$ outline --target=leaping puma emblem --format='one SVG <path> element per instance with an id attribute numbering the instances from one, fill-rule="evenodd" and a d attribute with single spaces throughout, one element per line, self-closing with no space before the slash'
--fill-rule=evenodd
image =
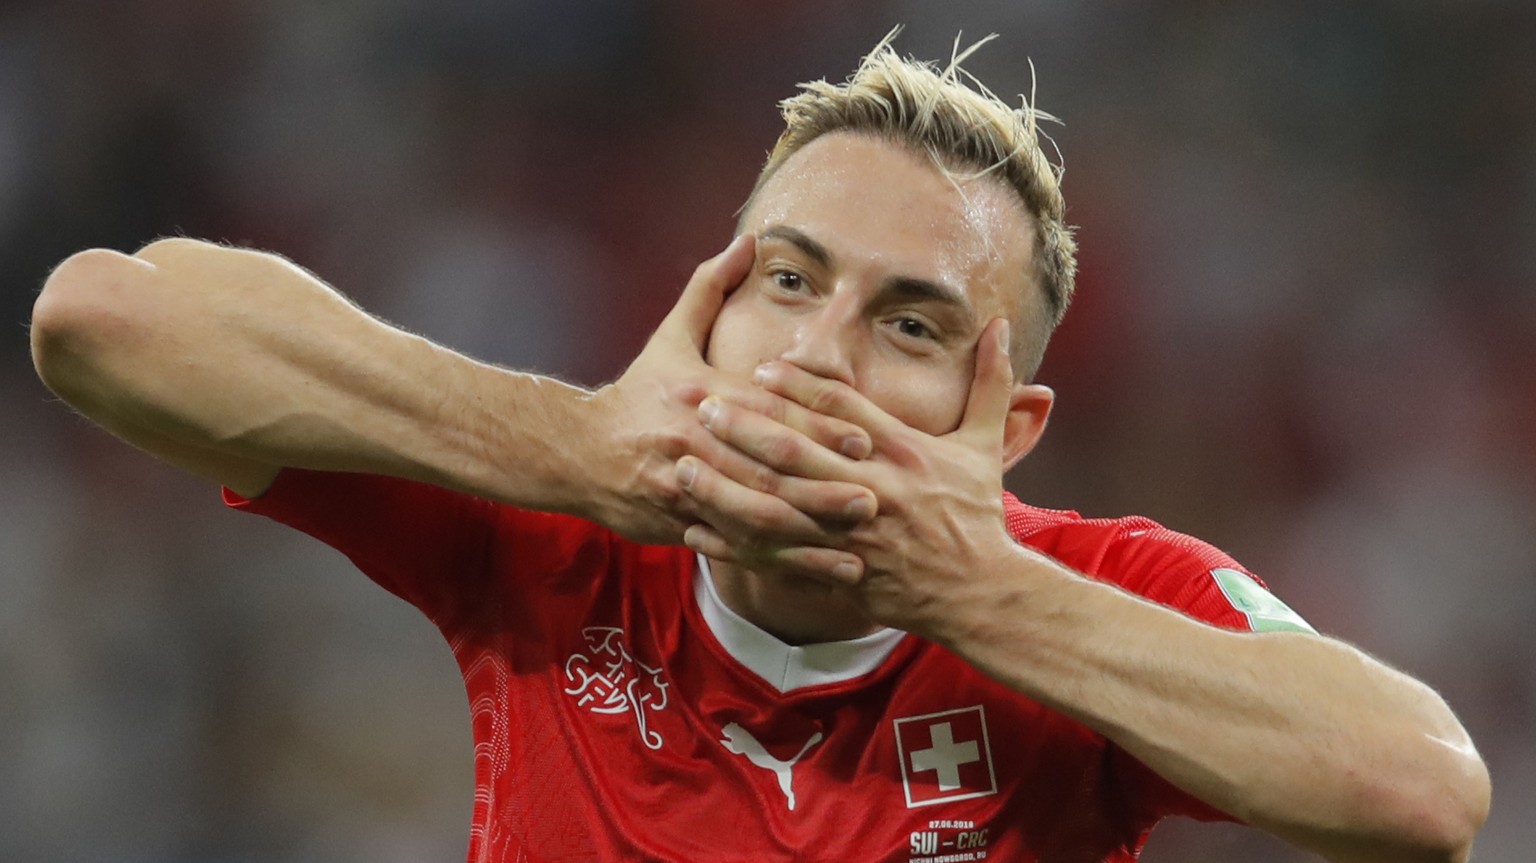
<path id="1" fill-rule="evenodd" d="M 768 753 L 761 743 L 740 725 L 734 722 L 723 726 L 722 731 L 724 737 L 720 742 L 729 752 L 745 756 L 754 765 L 773 772 L 786 799 L 789 811 L 795 810 L 796 800 L 792 783 L 792 769 L 808 750 L 823 739 L 821 732 L 815 732 L 794 757 L 787 761 L 779 760 Z"/>

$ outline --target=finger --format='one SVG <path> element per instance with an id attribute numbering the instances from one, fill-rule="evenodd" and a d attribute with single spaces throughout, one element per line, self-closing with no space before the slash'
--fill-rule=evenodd
<path id="1" fill-rule="evenodd" d="M 830 545 L 834 537 L 817 521 L 778 497 L 752 489 L 731 479 L 696 457 L 686 456 L 677 462 L 677 479 L 685 494 L 692 500 L 697 518 L 738 539 L 755 544 L 792 545 Z"/>
<path id="2" fill-rule="evenodd" d="M 823 446 L 803 433 L 754 411 L 712 396 L 701 402 L 698 409 L 699 421 L 716 437 L 744 453 L 759 463 L 782 474 L 810 479 L 857 483 L 859 479 L 856 462 Z"/>
<path id="3" fill-rule="evenodd" d="M 852 482 L 809 479 L 782 473 L 756 460 L 705 430 L 698 431 L 699 440 L 691 442 L 685 454 L 694 455 L 728 478 L 750 489 L 777 497 L 821 524 L 842 527 L 849 527 L 868 520 L 876 514 L 878 506 L 875 494 L 865 486 Z"/>
<path id="4" fill-rule="evenodd" d="M 775 422 L 793 429 L 821 446 L 854 460 L 866 459 L 872 452 L 872 443 L 868 431 L 848 421 L 814 412 L 797 403 L 757 386 L 732 384 L 722 376 L 721 386 L 711 388 L 711 395 L 760 414 Z"/>
<path id="5" fill-rule="evenodd" d="M 977 345 L 974 371 L 965 412 L 957 432 L 1000 447 L 1010 407 L 1013 387 L 1013 376 L 1009 353 L 1009 324 L 1006 319 L 998 318 L 993 320 L 984 331 Z"/>
<path id="6" fill-rule="evenodd" d="M 866 430 L 878 449 L 881 437 L 891 437 L 907 427 L 852 387 L 842 382 L 818 376 L 787 362 L 775 361 L 760 365 L 754 375 L 754 381 L 765 389 L 792 401 L 814 413 L 842 420 Z"/>
<path id="7" fill-rule="evenodd" d="M 760 547 L 748 548 L 736 546 L 713 528 L 704 524 L 696 524 L 689 527 L 684 536 L 684 544 L 692 550 L 715 560 L 734 563 L 761 571 L 786 572 L 838 585 L 854 584 L 863 576 L 863 561 L 855 555 L 833 549 L 810 546 L 798 546 L 768 549 Z"/>
<path id="8" fill-rule="evenodd" d="M 755 237 L 748 233 L 737 236 L 721 253 L 699 265 L 685 287 L 677 302 L 658 328 L 653 338 L 670 340 L 679 345 L 688 344 L 702 357 L 714 322 L 728 294 L 743 281 L 749 272 L 754 258 Z"/>

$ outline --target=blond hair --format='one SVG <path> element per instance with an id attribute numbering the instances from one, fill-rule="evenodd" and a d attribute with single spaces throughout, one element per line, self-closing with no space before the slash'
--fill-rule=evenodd
<path id="1" fill-rule="evenodd" d="M 743 213 L 765 184 L 790 157 L 816 138 L 835 131 L 869 135 L 927 154 L 939 169 L 955 179 L 993 174 L 1017 194 L 1032 218 L 1034 273 L 1027 274 L 1043 295 L 1045 314 L 1032 316 L 1034 326 L 1014 326 L 1012 352 L 1017 378 L 1028 381 L 1039 368 L 1049 336 L 1064 315 L 1074 293 L 1076 243 L 1064 220 L 1065 204 L 1060 188 L 1062 170 L 1045 156 L 1040 140 L 1051 140 L 1038 129 L 1038 121 L 1056 119 L 1032 107 L 1033 99 L 1021 97 L 1021 108 L 1011 108 L 959 65 L 993 36 L 986 37 L 961 52 L 958 42 L 947 67 L 899 56 L 890 45 L 900 28 L 887 35 L 862 61 L 847 83 L 835 85 L 822 80 L 800 84 L 802 92 L 779 103 L 786 126 L 760 173 Z"/>

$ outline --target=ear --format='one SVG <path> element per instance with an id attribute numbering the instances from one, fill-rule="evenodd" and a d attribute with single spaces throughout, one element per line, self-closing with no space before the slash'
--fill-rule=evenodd
<path id="1" fill-rule="evenodd" d="M 1003 468 L 1005 473 L 1033 449 L 1043 434 L 1054 403 L 1054 391 L 1047 386 L 1036 384 L 1021 384 L 1013 386 L 1004 427 Z"/>

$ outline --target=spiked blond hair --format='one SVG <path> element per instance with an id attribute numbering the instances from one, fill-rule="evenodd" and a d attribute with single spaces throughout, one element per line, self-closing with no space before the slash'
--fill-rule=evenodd
<path id="1" fill-rule="evenodd" d="M 1033 97 L 1021 99 L 1021 108 L 1010 108 L 960 65 L 995 34 L 960 51 L 958 39 L 948 66 L 900 57 L 890 45 L 900 29 L 893 30 L 866 56 L 846 83 L 834 85 L 822 80 L 800 84 L 802 92 L 779 103 L 786 126 L 759 175 L 743 214 L 761 189 L 793 154 L 823 134 L 849 132 L 880 138 L 927 155 L 941 171 L 955 180 L 992 174 L 1018 194 L 1032 218 L 1034 272 L 1027 275 L 1044 297 L 1044 315 L 1029 315 L 1031 325 L 1013 327 L 1012 350 L 1016 376 L 1022 381 L 1031 379 L 1038 368 L 1051 333 L 1062 318 L 1074 294 L 1076 245 L 1065 219 L 1065 203 L 1060 189 L 1061 169 L 1046 157 L 1040 140 L 1051 141 L 1038 128 L 1038 121 L 1057 119 L 1034 108 Z"/>

